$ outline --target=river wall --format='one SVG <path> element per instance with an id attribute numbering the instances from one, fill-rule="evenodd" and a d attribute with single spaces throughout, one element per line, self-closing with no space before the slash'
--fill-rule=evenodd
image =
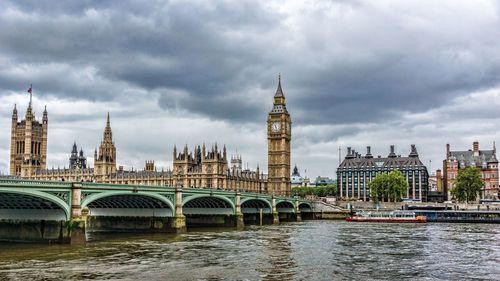
<path id="1" fill-rule="evenodd" d="M 379 202 L 379 209 L 386 210 L 401 210 L 406 208 L 409 206 L 413 206 L 425 208 L 430 206 L 437 207 L 450 207 L 451 209 L 466 210 L 486 210 L 495 211 L 500 210 L 500 204 L 488 204 L 466 203 L 444 203 L 424 202 L 420 203 L 416 202 Z M 378 204 L 373 202 L 355 201 L 337 201 L 334 203 L 330 203 L 343 209 L 347 209 L 351 207 L 355 209 L 376 209 Z"/>

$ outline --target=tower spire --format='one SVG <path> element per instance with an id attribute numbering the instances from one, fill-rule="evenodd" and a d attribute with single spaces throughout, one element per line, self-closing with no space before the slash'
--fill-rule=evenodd
<path id="1" fill-rule="evenodd" d="M 112 131 L 110 125 L 110 115 L 108 111 L 107 120 L 107 121 L 104 133 L 104 139 L 112 141 Z"/>
<path id="2" fill-rule="evenodd" d="M 279 73 L 278 85 L 275 95 L 275 97 L 284 97 L 284 96 L 281 86 L 281 73 Z"/>

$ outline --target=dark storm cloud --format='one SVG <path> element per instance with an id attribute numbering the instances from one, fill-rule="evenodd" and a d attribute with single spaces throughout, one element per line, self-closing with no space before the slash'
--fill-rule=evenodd
<path id="1" fill-rule="evenodd" d="M 160 92 L 158 103 L 165 110 L 183 110 L 214 119 L 235 120 L 242 122 L 260 122 L 259 117 L 267 111 L 270 100 L 262 100 L 264 91 L 269 98 L 275 90 L 277 72 L 283 72 L 283 87 L 296 125 L 362 122 L 381 122 L 396 118 L 403 112 L 422 112 L 441 105 L 452 98 L 500 84 L 500 56 L 496 48 L 500 42 L 498 15 L 479 19 L 483 10 L 467 13 L 463 9 L 443 7 L 428 1 L 426 11 L 421 11 L 411 3 L 388 8 L 367 2 L 318 2 L 314 5 L 280 11 L 264 2 L 237 1 L 233 2 L 180 2 L 148 1 L 147 5 L 130 1 L 72 1 L 55 4 L 51 1 L 14 1 L 1 3 L 0 60 L 3 66 L 0 72 L 0 92 L 23 91 L 27 81 L 33 82 L 44 96 L 97 100 L 125 99 Z M 185 93 L 172 97 L 171 91 Z"/>

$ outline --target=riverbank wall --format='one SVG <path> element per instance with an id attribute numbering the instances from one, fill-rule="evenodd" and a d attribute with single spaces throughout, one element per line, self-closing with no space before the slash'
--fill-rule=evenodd
<path id="1" fill-rule="evenodd" d="M 335 202 L 329 203 L 342 209 L 377 209 L 377 205 L 379 210 L 401 210 L 406 209 L 411 206 L 412 207 L 420 208 L 424 209 L 429 207 L 446 208 L 450 208 L 453 210 L 463 210 L 500 211 L 500 204 L 488 204 L 466 203 L 453 203 L 417 202 L 379 202 L 379 203 L 359 201 L 337 201 Z"/>

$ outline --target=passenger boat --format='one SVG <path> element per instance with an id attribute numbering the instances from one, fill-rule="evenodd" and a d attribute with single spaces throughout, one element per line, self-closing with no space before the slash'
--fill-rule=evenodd
<path id="1" fill-rule="evenodd" d="M 375 211 L 371 212 L 361 212 L 357 215 L 346 219 L 347 221 L 356 222 L 385 222 L 406 223 L 423 223 L 427 222 L 426 216 L 415 215 L 415 212 L 409 211 L 400 211 L 384 212 Z"/>

